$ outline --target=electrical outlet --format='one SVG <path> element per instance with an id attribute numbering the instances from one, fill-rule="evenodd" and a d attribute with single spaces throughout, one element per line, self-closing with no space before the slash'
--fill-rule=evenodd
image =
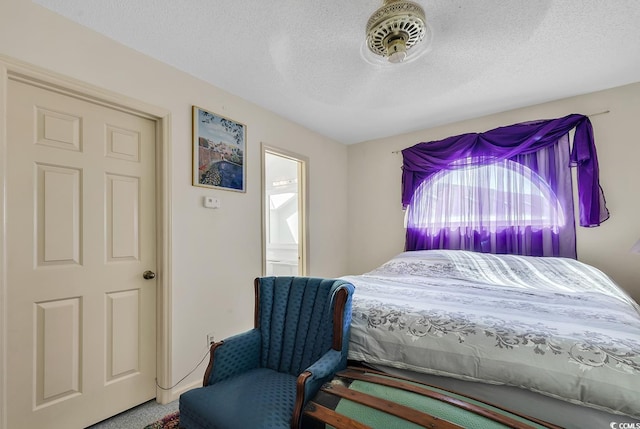
<path id="1" fill-rule="evenodd" d="M 207 341 L 207 347 L 209 347 L 215 342 L 214 335 L 213 333 L 208 333 L 206 337 Z"/>

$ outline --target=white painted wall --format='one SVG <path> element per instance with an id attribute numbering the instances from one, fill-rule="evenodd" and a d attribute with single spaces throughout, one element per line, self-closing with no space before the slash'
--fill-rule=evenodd
<path id="1" fill-rule="evenodd" d="M 347 148 L 237 97 L 123 46 L 26 0 L 1 0 L 0 5 L 0 54 L 148 103 L 171 112 L 172 173 L 173 309 L 172 329 L 173 333 L 172 378 L 175 383 L 196 365 L 206 350 L 206 333 L 213 332 L 218 340 L 253 326 L 253 279 L 261 273 L 261 194 L 260 147 L 263 142 L 309 158 L 309 193 L 310 275 L 339 276 L 347 273 L 347 249 L 342 238 L 347 236 L 347 191 L 345 187 L 347 164 Z M 191 186 L 191 105 L 196 105 L 247 124 L 247 193 L 216 191 Z M 221 198 L 222 208 L 217 210 L 203 209 L 201 200 L 206 194 Z M 201 380 L 204 365 L 181 385 Z"/>
<path id="2" fill-rule="evenodd" d="M 383 139 L 348 146 L 349 162 L 349 272 L 356 274 L 368 271 L 403 250 L 404 242 L 403 216 L 400 200 L 402 155 L 392 153 L 420 142 L 437 140 L 450 136 L 470 132 L 481 132 L 501 126 L 537 119 L 561 117 L 571 113 L 587 114 L 610 110 L 608 114 L 593 116 L 592 121 L 600 166 L 600 181 L 612 217 L 597 228 L 577 228 L 578 259 L 596 266 L 607 273 L 640 302 L 640 254 L 630 253 L 630 248 L 640 237 L 640 169 L 638 165 L 640 158 L 640 135 L 637 130 L 640 119 L 640 83 L 621 87 L 447 125 Z"/>

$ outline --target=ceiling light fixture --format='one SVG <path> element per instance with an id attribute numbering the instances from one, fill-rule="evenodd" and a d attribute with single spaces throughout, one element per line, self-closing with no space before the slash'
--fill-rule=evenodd
<path id="1" fill-rule="evenodd" d="M 413 2 L 400 0 L 384 0 L 383 6 L 374 12 L 367 22 L 366 30 L 367 46 L 374 54 L 384 57 L 391 63 L 399 63 L 405 60 L 410 49 L 424 38 L 426 31 L 426 20 L 424 10 L 417 4 Z"/>

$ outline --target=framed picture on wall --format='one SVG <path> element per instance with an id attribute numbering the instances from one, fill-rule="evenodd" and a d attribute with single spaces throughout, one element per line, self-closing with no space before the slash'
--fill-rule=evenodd
<path id="1" fill-rule="evenodd" d="M 242 192 L 246 192 L 246 167 L 245 163 L 246 143 L 246 125 L 208 111 L 193 105 L 192 115 L 193 125 L 193 165 L 192 169 L 193 179 L 192 185 L 196 186 Z"/>

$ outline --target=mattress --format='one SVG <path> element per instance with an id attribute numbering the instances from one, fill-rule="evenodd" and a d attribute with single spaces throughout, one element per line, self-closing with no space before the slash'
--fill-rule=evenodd
<path id="1" fill-rule="evenodd" d="M 606 275 L 595 268 L 572 259 L 493 255 L 462 251 L 430 250 L 403 253 L 365 275 L 342 277 L 355 285 L 349 355 L 350 359 L 388 367 L 491 384 L 513 386 L 572 403 L 631 418 L 640 418 L 640 307 Z"/>

